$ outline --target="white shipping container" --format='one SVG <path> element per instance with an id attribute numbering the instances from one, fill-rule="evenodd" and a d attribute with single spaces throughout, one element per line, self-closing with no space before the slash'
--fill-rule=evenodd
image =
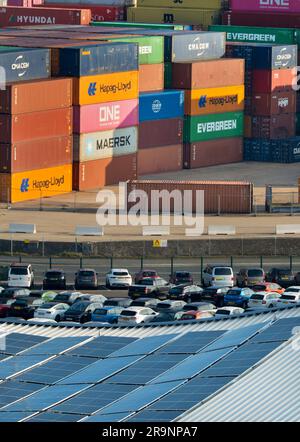
<path id="1" fill-rule="evenodd" d="M 109 158 L 116 156 L 122 156 L 136 153 L 138 145 L 138 127 L 130 127 L 128 128 L 123 128 L 110 131 L 104 131 L 78 135 L 74 135 L 73 154 L 73 160 L 81 162 Z"/>

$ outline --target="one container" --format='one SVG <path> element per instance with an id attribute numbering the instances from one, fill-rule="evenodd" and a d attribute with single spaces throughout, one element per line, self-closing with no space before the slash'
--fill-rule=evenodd
<path id="1" fill-rule="evenodd" d="M 124 100 L 134 99 L 138 98 L 139 91 L 138 86 L 138 71 L 132 71 L 128 72 L 122 72 L 102 75 L 74 78 L 73 87 L 73 104 L 80 105 L 102 103 Z"/>
<path id="2" fill-rule="evenodd" d="M 67 193 L 72 191 L 72 164 L 51 168 L 34 170 L 10 174 L 4 173 L 0 174 L 0 201 L 13 203 L 22 201 L 38 199 L 44 197 L 52 197 Z"/>
<path id="3" fill-rule="evenodd" d="M 235 85 L 244 83 L 245 67 L 245 62 L 241 59 L 220 59 L 194 63 L 174 63 L 172 66 L 172 87 L 179 89 L 199 89 L 213 87 L 235 86 Z"/>
<path id="4" fill-rule="evenodd" d="M 142 92 L 155 91 L 159 91 L 164 89 L 164 64 L 149 64 L 147 65 L 140 65 L 139 70 L 139 91 Z"/>
<path id="5" fill-rule="evenodd" d="M 124 127 L 137 126 L 139 121 L 138 114 L 138 102 L 137 98 L 132 100 L 127 100 L 115 102 L 95 104 L 96 105 L 76 106 L 73 109 L 73 129 L 74 133 L 86 133 L 110 130 Z"/>
<path id="6" fill-rule="evenodd" d="M 261 116 L 268 115 L 291 114 L 296 112 L 296 92 L 291 91 L 289 92 L 280 92 L 272 94 L 257 94 L 252 97 L 252 114 Z"/>
<path id="7" fill-rule="evenodd" d="M 184 146 L 184 168 L 189 169 L 212 166 L 216 165 L 234 163 L 243 161 L 243 138 L 239 137 L 234 138 L 219 139 L 195 143 L 186 143 Z"/>
<path id="8" fill-rule="evenodd" d="M 283 28 L 300 28 L 300 13 L 290 13 L 278 14 L 278 12 L 266 12 L 262 11 L 256 12 L 249 12 L 227 12 L 223 15 L 222 20 L 223 24 L 246 26 L 278 27 Z"/>
<path id="9" fill-rule="evenodd" d="M 137 127 L 131 127 L 129 128 L 125 128 L 108 131 L 77 135 L 74 136 L 74 147 L 73 145 L 74 153 L 74 161 L 81 162 L 113 157 L 115 156 L 128 155 L 136 153 L 138 144 L 138 131 Z"/>
<path id="10" fill-rule="evenodd" d="M 278 1 L 278 0 L 274 1 L 270 0 L 231 0 L 231 9 L 234 11 L 253 11 L 257 12 L 261 11 L 285 13 L 288 12 L 300 12 L 300 3 L 296 0 L 282 0 Z"/>
<path id="11" fill-rule="evenodd" d="M 185 91 L 185 115 L 199 115 L 229 112 L 243 110 L 244 106 L 245 91 L 244 85 L 238 85 L 236 86 L 231 86 L 220 88 L 216 88 L 198 89 L 189 91 Z"/>
<path id="12" fill-rule="evenodd" d="M 28 170 L 42 169 L 46 168 L 59 166 L 72 163 L 73 157 L 72 141 L 72 136 L 66 137 L 45 138 L 27 141 L 14 144 L 0 144 L 0 173 L 13 173 L 22 172 Z"/>
<path id="13" fill-rule="evenodd" d="M 161 173 L 173 171 L 178 171 L 182 169 L 183 153 L 183 147 L 181 143 L 177 145 L 171 145 L 167 146 L 155 147 L 144 149 L 139 150 L 137 155 L 138 167 L 138 176 L 149 174 Z"/>
<path id="14" fill-rule="evenodd" d="M 132 36 L 130 37 L 125 37 L 119 38 L 121 37 L 112 38 L 112 41 L 129 42 L 127 43 L 133 42 L 138 44 L 139 48 L 139 65 L 152 64 L 160 64 L 164 62 L 164 38 L 160 36 Z"/>
<path id="15" fill-rule="evenodd" d="M 184 92 L 176 90 L 165 90 L 160 92 L 156 92 L 142 93 L 139 99 L 139 118 L 140 122 L 152 120 L 166 119 L 183 117 L 184 113 Z"/>
<path id="16" fill-rule="evenodd" d="M 19 114 L 63 108 L 70 107 L 72 104 L 72 78 L 58 78 L 60 79 L 39 80 L 32 82 L 25 82 L 7 85 L 5 90 L 0 90 L 0 113 L 13 114 Z"/>
<path id="17" fill-rule="evenodd" d="M 175 118 L 171 119 L 155 120 L 145 121 L 139 124 L 139 135 L 138 148 L 142 149 L 161 146 L 175 145 L 182 144 L 183 140 L 183 118 Z"/>
<path id="18" fill-rule="evenodd" d="M 61 108 L 63 109 L 58 109 L 39 112 L 35 112 L 16 115 L 12 115 L 0 114 L 1 143 L 16 143 L 35 139 L 65 136 L 72 135 L 72 108 Z"/>
<path id="19" fill-rule="evenodd" d="M 91 161 L 81 163 L 75 162 L 73 164 L 73 189 L 83 191 L 87 190 L 103 188 L 104 186 L 118 184 L 121 182 L 125 182 L 128 180 L 136 179 L 137 175 L 137 154 L 131 154 L 133 155 L 122 156 Z"/>
<path id="20" fill-rule="evenodd" d="M 193 142 L 210 140 L 220 138 L 226 138 L 239 137 L 243 136 L 244 124 L 244 112 L 228 112 L 228 113 L 199 116 L 186 116 L 184 126 L 184 142 Z"/>
<path id="21" fill-rule="evenodd" d="M 0 65 L 5 71 L 5 79 L 6 83 L 19 82 L 19 81 L 32 80 L 46 78 L 50 77 L 50 53 L 49 49 L 21 49 L 19 48 L 11 49 L 0 47 Z"/>
<path id="22" fill-rule="evenodd" d="M 252 125 L 251 129 L 252 137 L 256 138 L 271 139 L 282 139 L 289 138 L 295 136 L 296 132 L 295 123 L 295 118 L 294 114 L 280 114 L 282 115 L 264 116 L 260 116 L 252 117 Z"/>
<path id="23" fill-rule="evenodd" d="M 252 78 L 253 94 L 268 93 L 275 93 L 283 91 L 293 91 L 295 83 L 297 80 L 297 70 L 293 68 L 293 69 L 267 70 L 256 70 L 251 73 Z"/>

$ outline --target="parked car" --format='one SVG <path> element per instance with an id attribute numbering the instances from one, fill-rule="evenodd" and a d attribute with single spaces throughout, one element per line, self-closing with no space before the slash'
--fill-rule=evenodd
<path id="1" fill-rule="evenodd" d="M 9 269 L 8 274 L 8 287 L 17 287 L 32 288 L 34 285 L 34 275 L 31 264 L 26 265 L 24 264 L 12 264 Z"/>
<path id="2" fill-rule="evenodd" d="M 294 284 L 295 280 L 295 277 L 292 271 L 289 269 L 272 268 L 267 274 L 266 277 L 266 281 L 269 282 L 276 283 L 281 286 L 281 287 L 286 288 Z"/>
<path id="3" fill-rule="evenodd" d="M 153 323 L 167 322 L 171 322 L 175 320 L 175 316 L 178 314 L 173 312 L 167 311 L 160 311 L 157 316 L 153 317 L 150 322 Z"/>
<path id="4" fill-rule="evenodd" d="M 205 302 L 196 302 L 192 303 L 189 303 L 184 306 L 182 310 L 185 311 L 210 311 L 215 312 L 216 308 L 213 304 Z"/>
<path id="5" fill-rule="evenodd" d="M 160 300 L 155 298 L 150 298 L 144 297 L 146 298 L 139 298 L 135 300 L 134 300 L 130 303 L 130 307 L 144 307 L 155 308 L 158 302 L 159 304 Z"/>
<path id="6" fill-rule="evenodd" d="M 112 324 L 116 324 L 118 323 L 118 319 L 121 313 L 124 309 L 122 306 L 105 306 L 101 308 L 99 308 L 94 310 L 91 316 L 91 321 L 94 322 L 99 322 Z"/>
<path id="7" fill-rule="evenodd" d="M 57 295 L 57 293 L 53 291 L 47 291 L 42 294 L 41 299 L 45 302 L 50 302 L 54 300 L 54 299 Z"/>
<path id="8" fill-rule="evenodd" d="M 235 286 L 235 278 L 232 267 L 220 266 L 221 265 L 215 266 L 208 265 L 203 272 L 203 286 L 206 287 L 212 286 L 213 287 L 231 287 Z"/>
<path id="9" fill-rule="evenodd" d="M 8 316 L 9 316 L 10 304 L 0 304 L 0 318 L 4 318 Z"/>
<path id="10" fill-rule="evenodd" d="M 27 299 L 30 295 L 30 290 L 26 289 L 16 288 L 5 288 L 0 294 L 0 303 L 3 303 L 4 300 L 5 302 L 10 299 L 24 298 Z"/>
<path id="11" fill-rule="evenodd" d="M 150 308 L 140 307 L 129 307 L 129 308 L 122 310 L 122 311 L 118 319 L 118 324 L 123 325 L 135 325 L 150 322 L 150 320 L 159 315 L 159 314 Z"/>
<path id="12" fill-rule="evenodd" d="M 106 287 L 109 288 L 127 288 L 132 285 L 132 277 L 127 269 L 111 269 L 109 273 L 106 276 Z"/>
<path id="13" fill-rule="evenodd" d="M 35 310 L 36 312 L 37 308 L 38 308 L 42 305 L 46 303 L 45 302 L 43 299 L 39 298 L 34 300 L 33 301 L 31 305 Z"/>
<path id="14" fill-rule="evenodd" d="M 70 305 L 63 303 L 57 303 L 51 302 L 49 303 L 45 303 L 40 306 L 35 310 L 34 314 L 34 318 L 45 319 L 49 319 L 58 322 L 64 319 L 65 312 L 69 309 Z"/>
<path id="15" fill-rule="evenodd" d="M 10 305 L 9 316 L 12 317 L 20 317 L 24 319 L 28 319 L 33 318 L 34 314 L 34 308 L 30 305 L 28 305 L 28 303 L 26 299 L 18 299 Z"/>
<path id="16" fill-rule="evenodd" d="M 247 269 L 243 268 L 238 271 L 236 278 L 237 280 L 237 286 L 240 287 L 253 286 L 253 285 L 265 282 L 265 280 L 266 276 L 264 270 L 261 268 L 249 268 Z"/>
<path id="17" fill-rule="evenodd" d="M 177 271 L 170 275 L 170 283 L 177 285 L 182 284 L 190 284 L 190 285 L 194 284 L 193 279 L 193 277 L 191 273 L 186 271 Z"/>
<path id="18" fill-rule="evenodd" d="M 146 278 L 150 278 L 155 279 L 159 277 L 157 271 L 153 270 L 142 270 L 135 274 L 134 279 L 134 283 L 137 284 L 143 279 Z"/>
<path id="19" fill-rule="evenodd" d="M 244 313 L 244 309 L 237 307 L 223 307 L 217 309 L 215 314 L 215 318 L 219 318 L 219 319 L 228 317 L 229 316 L 238 315 Z"/>
<path id="20" fill-rule="evenodd" d="M 112 307 L 110 306 L 122 307 L 123 309 L 129 307 L 131 303 L 131 299 L 127 298 L 121 298 L 115 297 L 113 298 L 108 298 L 103 304 L 104 307 Z"/>
<path id="21" fill-rule="evenodd" d="M 53 302 L 56 302 L 65 303 L 71 306 L 71 305 L 75 303 L 82 293 L 80 292 L 75 292 L 63 291 L 59 293 L 54 297 Z"/>
<path id="22" fill-rule="evenodd" d="M 78 297 L 77 302 L 81 301 L 98 302 L 104 303 L 107 299 L 106 297 L 100 294 L 82 294 Z"/>
<path id="23" fill-rule="evenodd" d="M 83 323 L 91 321 L 92 314 L 95 310 L 103 307 L 103 304 L 99 302 L 95 302 L 95 303 L 87 301 L 78 301 L 73 304 L 65 313 L 64 317 L 64 321 L 78 322 Z"/>
<path id="24" fill-rule="evenodd" d="M 63 289 L 61 290 L 66 289 L 67 285 L 66 276 L 64 271 L 57 269 L 52 269 L 45 272 L 43 280 L 43 290 L 58 289 L 56 290 Z"/>
<path id="25" fill-rule="evenodd" d="M 183 309 L 186 304 L 184 301 L 178 300 L 172 301 L 174 300 L 167 300 L 165 301 L 159 302 L 156 307 L 156 311 L 160 312 L 165 311 L 171 312 L 175 312 L 183 310 Z"/>
<path id="26" fill-rule="evenodd" d="M 295 273 L 295 277 L 294 280 L 295 284 L 300 284 L 300 272 L 296 272 L 298 273 Z"/>
<path id="27" fill-rule="evenodd" d="M 224 304 L 224 297 L 227 292 L 228 292 L 229 288 L 230 287 L 206 287 L 208 288 L 203 289 L 202 294 L 201 292 L 200 296 L 196 295 L 197 296 L 193 295 L 191 296 L 191 300 L 192 302 L 201 301 L 205 302 L 204 301 L 212 303 L 218 307 L 222 307 Z"/>
<path id="28" fill-rule="evenodd" d="M 181 284 L 173 287 L 169 290 L 169 293 L 168 298 L 172 300 L 183 300 L 186 302 L 191 302 L 192 296 L 201 296 L 202 291 L 204 290 L 200 287 L 196 285 L 185 284 Z"/>
<path id="29" fill-rule="evenodd" d="M 199 311 L 191 310 L 193 311 L 188 311 L 183 314 L 178 320 L 180 321 L 191 320 L 198 320 L 202 319 L 213 318 L 214 314 L 208 311 Z"/>
<path id="30" fill-rule="evenodd" d="M 285 290 L 284 295 L 291 294 L 296 294 L 300 293 L 300 286 L 291 286 L 289 287 Z"/>
<path id="31" fill-rule="evenodd" d="M 281 296 L 276 292 L 254 292 L 256 293 L 252 294 L 250 298 L 248 303 L 248 307 L 252 309 L 271 308 L 277 307 L 277 303 Z"/>
<path id="32" fill-rule="evenodd" d="M 140 297 L 152 297 L 157 298 L 161 300 L 167 299 L 169 291 L 173 286 L 168 283 L 167 281 L 159 277 L 155 279 L 149 278 L 145 278 L 141 280 L 139 284 L 135 284 L 128 288 L 128 296 L 132 299 L 136 299 Z"/>
<path id="33" fill-rule="evenodd" d="M 300 303 L 300 292 L 289 292 L 287 291 L 279 298 L 277 303 L 277 307 L 282 307 L 295 305 L 299 303 Z"/>
<path id="34" fill-rule="evenodd" d="M 279 284 L 268 282 L 264 282 L 266 283 L 257 284 L 251 287 L 251 289 L 255 292 L 259 292 L 263 291 L 268 292 L 275 292 L 281 295 L 282 294 L 284 293 L 285 289 L 284 289 L 278 285 Z"/>
<path id="35" fill-rule="evenodd" d="M 247 288 L 242 288 L 234 287 L 228 291 L 224 297 L 224 305 L 227 306 L 234 306 L 243 308 L 245 310 L 248 306 L 249 300 L 252 295 L 254 292 L 250 288 L 246 287 Z"/>
<path id="36" fill-rule="evenodd" d="M 74 283 L 75 290 L 84 289 L 97 289 L 98 287 L 98 274 L 94 269 L 90 269 L 86 268 L 87 269 L 80 269 L 75 275 L 75 285 Z"/>

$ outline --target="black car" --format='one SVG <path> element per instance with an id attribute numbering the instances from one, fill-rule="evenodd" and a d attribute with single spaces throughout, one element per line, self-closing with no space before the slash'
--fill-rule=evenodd
<path id="1" fill-rule="evenodd" d="M 293 273 L 290 269 L 277 268 L 273 268 L 267 273 L 266 277 L 266 281 L 269 282 L 277 283 L 279 285 L 284 288 L 287 288 L 295 283 L 295 277 Z"/>
<path id="2" fill-rule="evenodd" d="M 67 304 L 71 306 L 72 305 L 77 301 L 81 294 L 80 292 L 64 291 L 59 293 L 54 297 L 53 302 L 59 303 L 63 303 Z"/>
<path id="3" fill-rule="evenodd" d="M 128 288 L 128 296 L 132 299 L 136 299 L 142 297 L 159 298 L 157 299 L 163 300 L 167 299 L 169 290 L 173 287 L 167 281 L 159 277 L 154 279 L 150 278 L 145 278 L 139 281 L 139 283 L 133 285 Z"/>
<path id="4" fill-rule="evenodd" d="M 230 287 L 209 287 L 204 289 L 200 295 L 194 295 L 194 293 L 191 297 L 191 302 L 200 302 L 202 301 L 212 303 L 218 307 L 222 307 L 224 304 L 224 297 L 227 292 L 228 292 L 229 288 Z"/>
<path id="5" fill-rule="evenodd" d="M 156 316 L 152 319 L 151 319 L 150 323 L 170 322 L 171 322 L 175 320 L 175 312 L 159 312 L 159 315 Z"/>
<path id="6" fill-rule="evenodd" d="M 202 288 L 196 285 L 185 284 L 181 284 L 171 288 L 169 292 L 168 298 L 172 300 L 182 300 L 186 302 L 190 302 L 192 298 L 192 296 L 200 296 L 203 290 Z"/>
<path id="7" fill-rule="evenodd" d="M 170 276 L 170 283 L 172 283 L 176 285 L 188 283 L 192 285 L 193 283 L 193 277 L 191 273 L 186 271 L 177 271 L 171 275 Z"/>
<path id="8" fill-rule="evenodd" d="M 130 307 L 147 307 L 155 309 L 156 305 L 161 301 L 155 298 L 150 298 L 146 297 L 144 298 L 139 298 L 135 300 L 134 300 L 130 303 Z"/>
<path id="9" fill-rule="evenodd" d="M 64 289 L 66 289 L 66 279 L 65 272 L 60 270 L 49 270 L 44 274 L 43 285 L 43 290 Z"/>
<path id="10" fill-rule="evenodd" d="M 83 323 L 91 321 L 91 316 L 95 309 L 98 309 L 103 307 L 102 303 L 91 302 L 87 301 L 78 301 L 73 304 L 65 313 L 64 318 L 65 321 L 78 322 Z"/>
<path id="11" fill-rule="evenodd" d="M 126 308 L 129 307 L 132 301 L 131 299 L 127 298 L 118 298 L 114 297 L 116 298 L 110 298 L 105 301 L 104 301 L 103 305 L 104 307 L 113 306 L 118 307 L 122 307 Z"/>
<path id="12" fill-rule="evenodd" d="M 76 290 L 81 289 L 97 289 L 98 285 L 98 273 L 93 269 L 81 269 L 76 273 L 75 278 L 75 288 Z"/>
<path id="13" fill-rule="evenodd" d="M 11 304 L 9 311 L 8 316 L 13 317 L 20 317 L 24 319 L 28 319 L 33 318 L 35 309 L 29 305 L 25 299 L 19 299 L 17 300 Z"/>
<path id="14" fill-rule="evenodd" d="M 19 298 L 23 298 L 27 299 L 30 294 L 30 290 L 21 288 L 5 288 L 0 294 L 0 303 L 6 303 L 7 300 Z"/>

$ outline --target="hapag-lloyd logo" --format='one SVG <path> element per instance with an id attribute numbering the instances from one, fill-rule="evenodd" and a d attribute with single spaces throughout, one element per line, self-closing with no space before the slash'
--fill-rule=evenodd
<path id="1" fill-rule="evenodd" d="M 37 189 L 41 190 L 44 189 L 48 189 L 51 187 L 55 187 L 53 186 L 59 187 L 64 184 L 65 180 L 65 178 L 63 174 L 61 177 L 58 177 L 54 176 L 49 179 L 45 180 L 33 180 L 32 183 L 32 187 L 35 191 Z"/>
<path id="2" fill-rule="evenodd" d="M 100 93 L 110 94 L 111 93 L 115 94 L 115 93 L 123 91 L 123 92 L 127 92 L 132 89 L 132 82 L 131 80 L 126 83 L 120 81 L 114 84 L 101 84 L 99 85 L 99 89 Z"/>

